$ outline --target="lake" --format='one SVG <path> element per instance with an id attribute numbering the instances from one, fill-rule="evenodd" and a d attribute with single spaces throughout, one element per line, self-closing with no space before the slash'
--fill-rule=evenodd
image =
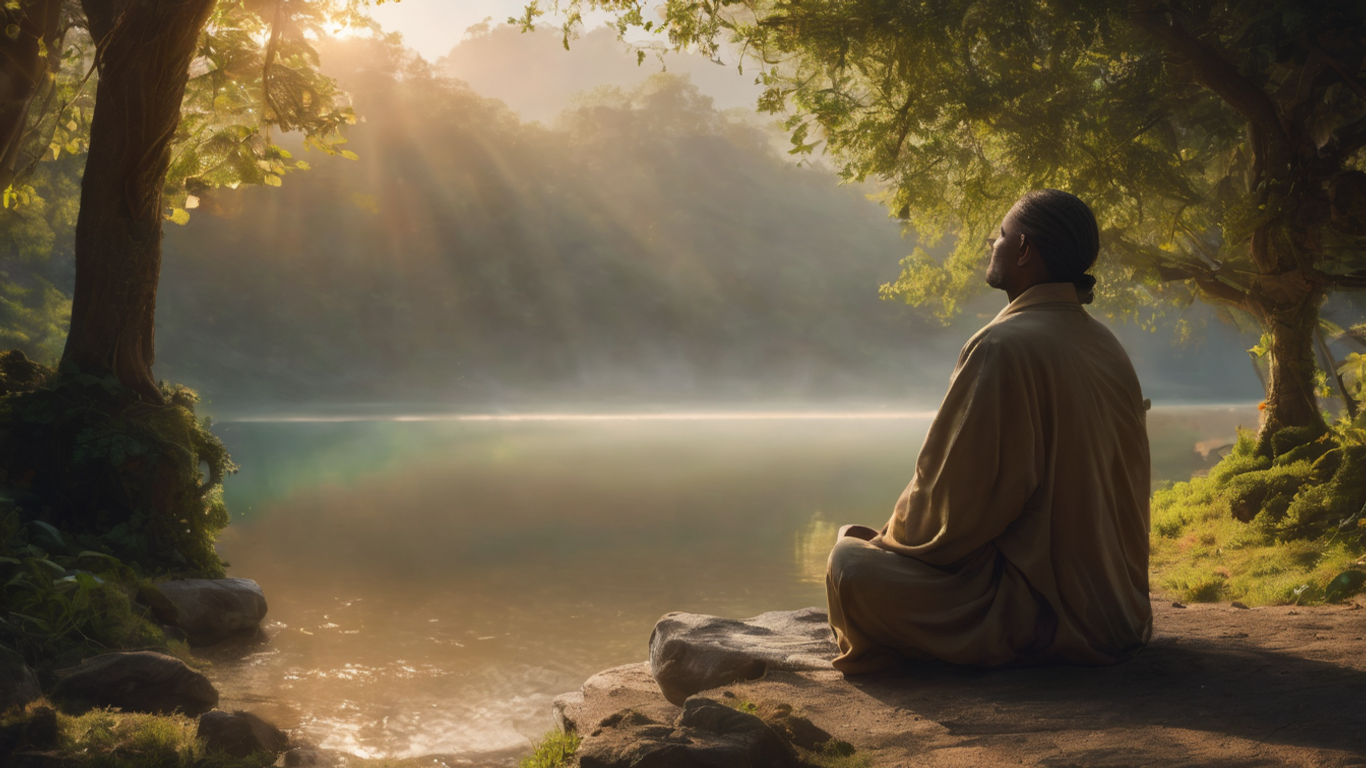
<path id="1" fill-rule="evenodd" d="M 438 416 L 288 418 L 221 422 L 216 428 L 243 469 L 225 488 L 235 518 L 218 546 L 234 574 L 259 581 L 270 605 L 263 641 L 208 651 L 225 707 L 253 710 L 327 747 L 369 757 L 449 754 L 489 763 L 510 763 L 551 726 L 550 701 L 603 668 L 647 659 L 651 626 L 666 611 L 692 611 L 739 617 L 824 603 L 824 563 L 838 524 L 882 525 L 909 480 L 931 413 L 886 410 L 850 413 L 767 413 Z M 1256 405 L 1155 407 L 1149 418 L 1155 482 L 1183 479 L 1212 463 L 1240 425 L 1256 427 Z"/>

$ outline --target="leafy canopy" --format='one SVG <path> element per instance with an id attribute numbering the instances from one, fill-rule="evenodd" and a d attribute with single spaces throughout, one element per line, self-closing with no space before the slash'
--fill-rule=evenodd
<path id="1" fill-rule="evenodd" d="M 357 121 L 348 96 L 320 68 L 317 44 L 322 38 L 345 29 L 378 31 L 364 12 L 370 0 L 219 0 L 202 34 L 197 57 L 193 60 L 163 192 L 165 220 L 184 225 L 195 207 L 213 204 L 213 190 L 248 185 L 279 186 L 287 174 L 311 167 L 275 142 L 277 132 L 298 132 L 307 148 L 354 160 L 357 156 L 346 148 L 342 128 Z M 95 106 L 96 53 L 85 16 L 72 4 L 65 7 L 52 37 L 59 45 L 41 50 L 49 75 L 36 95 L 14 149 L 13 179 L 0 196 L 0 348 L 19 348 L 36 359 L 53 362 L 60 354 L 69 319 L 70 299 L 60 287 L 68 282 L 81 180 Z M 36 13 L 27 3 L 11 3 L 10 13 Z"/>
<path id="2" fill-rule="evenodd" d="M 1290 174 L 1265 166 L 1248 141 L 1248 120 L 1227 98 L 1203 86 L 1196 58 L 1176 56 L 1153 36 L 1151 23 L 1169 24 L 1231 64 L 1236 75 L 1271 98 L 1292 138 L 1308 137 L 1317 170 L 1362 170 L 1366 90 L 1351 73 L 1360 69 L 1360 12 L 1349 3 L 1179 2 L 1163 5 L 1112 1 L 1020 2 L 1013 0 L 668 0 L 658 6 L 659 21 L 646 20 L 648 4 L 637 0 L 559 0 L 530 4 L 518 22 L 528 29 L 547 11 L 561 14 L 567 41 L 587 9 L 612 11 L 624 37 L 648 31 L 674 48 L 693 48 L 715 56 L 731 42 L 767 88 L 758 106 L 786 116 L 794 153 L 828 152 L 847 181 L 879 180 L 890 212 L 911 224 L 926 247 L 944 241 L 953 247 L 945 260 L 918 248 L 903 261 L 903 273 L 882 291 L 950 318 L 979 289 L 986 252 L 981 243 L 1020 194 L 1042 186 L 1068 189 L 1092 204 L 1104 232 L 1097 301 L 1115 315 L 1148 318 L 1158 303 L 1212 299 L 1246 308 L 1260 271 L 1247 244 L 1255 229 L 1275 219 L 1307 219 L 1313 238 L 1310 260 L 1330 284 L 1365 265 L 1361 227 L 1329 227 L 1332 191 L 1314 173 Z"/>

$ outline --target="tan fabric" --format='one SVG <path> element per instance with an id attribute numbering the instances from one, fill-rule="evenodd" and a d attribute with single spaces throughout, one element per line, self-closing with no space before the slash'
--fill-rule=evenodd
<path id="1" fill-rule="evenodd" d="M 829 561 L 827 583 L 830 616 L 841 652 L 835 667 L 850 674 L 875 670 L 902 656 L 981 665 L 1054 661 L 1088 664 L 1114 663 L 1139 650 L 1152 635 L 1148 593 L 1149 459 L 1145 404 L 1132 364 L 1114 336 L 1082 308 L 1070 283 L 1037 285 L 1022 294 L 967 343 L 917 461 L 914 478 L 897 503 L 890 521 L 872 542 L 847 537 L 836 543 Z"/>

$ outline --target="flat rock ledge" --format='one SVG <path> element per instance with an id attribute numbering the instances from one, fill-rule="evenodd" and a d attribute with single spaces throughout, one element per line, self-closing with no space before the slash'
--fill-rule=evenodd
<path id="1" fill-rule="evenodd" d="M 1246 768 L 1290 766 L 1365 767 L 1366 763 L 1366 638 L 1366 597 L 1344 606 L 1240 608 L 1227 604 L 1180 605 L 1154 599 L 1155 638 L 1135 659 L 1109 668 L 1043 667 L 988 670 L 917 662 L 877 675 L 844 677 L 816 656 L 819 610 L 767 614 L 744 622 L 685 614 L 666 615 L 651 642 L 651 662 L 618 667 L 591 677 L 581 691 L 557 698 L 553 711 L 562 728 L 581 734 L 579 768 L 726 766 L 730 768 L 788 765 L 790 754 L 810 762 L 812 752 L 853 752 L 849 765 L 961 768 L 1002 765 L 1112 767 L 1142 765 Z M 679 693 L 727 676 L 731 679 L 693 692 L 676 703 Z M 795 751 L 776 750 L 770 732 Z M 723 717 L 719 706 L 749 717 Z M 650 669 L 667 671 L 657 684 Z M 695 670 L 695 679 L 677 672 Z"/>
<path id="2" fill-rule="evenodd" d="M 737 620 L 690 613 L 670 613 L 661 618 L 654 627 L 650 641 L 650 665 L 652 674 L 665 698 L 680 707 L 692 694 L 737 681 L 759 679 L 771 670 L 798 671 L 831 670 L 830 661 L 836 654 L 835 641 L 825 612 L 816 607 L 801 610 L 767 612 L 751 619 Z"/>

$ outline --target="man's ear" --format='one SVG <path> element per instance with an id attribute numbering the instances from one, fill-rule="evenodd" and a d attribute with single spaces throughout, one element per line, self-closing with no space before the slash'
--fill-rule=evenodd
<path id="1" fill-rule="evenodd" d="M 1027 238 L 1024 234 L 1020 234 L 1020 248 L 1017 257 L 1017 266 L 1023 267 L 1029 264 L 1031 258 L 1037 255 L 1036 249 L 1031 248 Z"/>

